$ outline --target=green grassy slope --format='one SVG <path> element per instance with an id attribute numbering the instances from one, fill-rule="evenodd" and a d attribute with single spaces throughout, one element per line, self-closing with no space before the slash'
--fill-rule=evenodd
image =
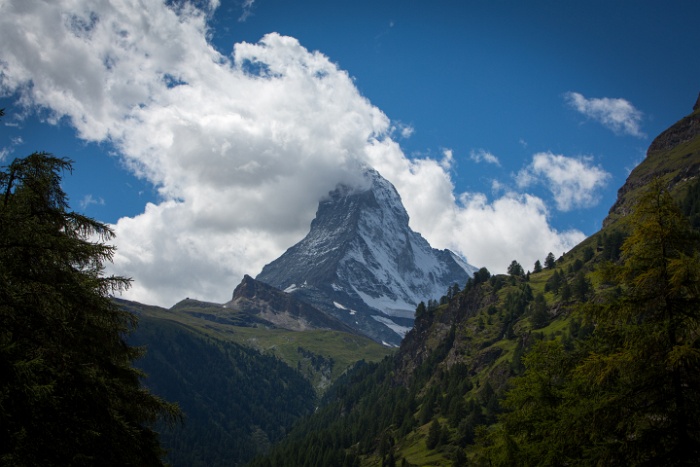
<path id="1" fill-rule="evenodd" d="M 210 304 L 190 300 L 168 309 L 119 300 L 120 305 L 141 316 L 163 323 L 176 323 L 191 332 L 224 342 L 230 342 L 249 347 L 267 355 L 271 355 L 282 360 L 290 367 L 297 370 L 308 379 L 319 394 L 323 391 L 349 367 L 359 360 L 364 360 L 369 362 L 378 361 L 392 351 L 365 337 L 335 331 L 313 330 L 300 332 L 260 327 L 252 327 L 243 317 L 239 322 L 232 318 L 225 322 L 217 322 L 202 318 L 197 314 L 207 314 L 208 307 L 217 311 L 222 307 L 216 304 Z"/>

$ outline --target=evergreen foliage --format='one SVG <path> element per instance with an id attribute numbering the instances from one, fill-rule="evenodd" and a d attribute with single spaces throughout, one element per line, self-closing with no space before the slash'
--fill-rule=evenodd
<path id="1" fill-rule="evenodd" d="M 556 264 L 556 260 L 554 254 L 551 252 L 549 252 L 545 260 L 545 267 L 548 269 L 552 269 L 554 268 Z"/>
<path id="2" fill-rule="evenodd" d="M 468 279 L 465 288 L 465 292 L 470 290 L 482 283 L 487 282 L 491 277 L 491 273 L 485 268 L 483 267 L 473 273 L 473 277 Z"/>
<path id="3" fill-rule="evenodd" d="M 566 280 L 560 272 L 559 270 L 555 270 L 551 277 L 547 281 L 545 285 L 545 293 L 550 291 L 554 293 L 554 294 L 558 294 L 562 285 Z"/>
<path id="4" fill-rule="evenodd" d="M 533 271 L 533 273 L 538 273 L 542 272 L 543 269 L 541 264 L 539 260 L 536 260 L 534 264 Z"/>
<path id="5" fill-rule="evenodd" d="M 695 230 L 700 230 L 700 183 L 696 180 L 690 187 L 686 195 L 683 200 L 681 205 L 683 213 L 688 217 L 691 225 Z"/>
<path id="6" fill-rule="evenodd" d="M 622 292 L 602 296 L 600 303 L 590 303 L 581 307 L 581 316 L 595 324 L 595 331 L 568 352 L 560 342 L 539 343 L 525 358 L 526 373 L 513 380 L 504 405 L 512 410 L 502 416 L 502 430 L 493 429 L 482 434 L 483 456 L 491 465 L 661 465 L 676 466 L 695 465 L 700 454 L 700 270 L 697 235 L 663 186 L 658 180 L 642 198 L 630 218 L 632 230 L 622 247 L 622 263 L 605 269 L 607 282 L 617 283 Z M 511 448 L 518 450 L 518 456 L 505 458 L 501 454 Z M 580 286 L 574 285 L 576 296 Z"/>
<path id="7" fill-rule="evenodd" d="M 209 467 L 240 465 L 269 450 L 270 446 L 283 438 L 297 420 L 313 411 L 317 399 L 310 383 L 298 372 L 274 357 L 262 354 L 250 348 L 200 335 L 176 323 L 144 317 L 130 340 L 139 345 L 148 343 L 149 352 L 137 364 L 150 376 L 144 381 L 154 393 L 179 403 L 186 423 L 172 427 L 160 426 L 163 446 L 168 450 L 167 460 L 174 467 L 204 466 Z"/>
<path id="8" fill-rule="evenodd" d="M 429 429 L 428 436 L 426 440 L 426 447 L 429 449 L 435 449 L 438 445 L 440 443 L 442 431 L 442 427 L 438 419 L 434 419 L 431 424 Z"/>
<path id="9" fill-rule="evenodd" d="M 543 327 L 547 324 L 549 320 L 549 316 L 547 304 L 546 300 L 543 294 L 540 293 L 535 296 L 531 318 L 533 328 L 538 329 Z"/>
<path id="10" fill-rule="evenodd" d="M 576 371 L 585 382 L 594 382 L 596 390 L 608 396 L 596 409 L 596 414 L 606 413 L 595 430 L 598 453 L 605 459 L 635 465 L 651 463 L 669 465 L 692 465 L 700 456 L 700 260 L 697 236 L 661 181 L 657 180 L 641 198 L 631 217 L 633 229 L 622 248 L 623 263 L 610 272 L 623 289 L 622 296 L 603 307 L 594 309 L 599 331 L 593 335 L 597 346 Z"/>
<path id="11" fill-rule="evenodd" d="M 514 259 L 508 267 L 507 271 L 510 276 L 515 276 L 520 277 L 525 275 L 525 273 L 521 265 L 515 260 Z"/>
<path id="12" fill-rule="evenodd" d="M 626 236 L 621 230 L 614 230 L 613 231 L 604 233 L 602 236 L 602 259 L 615 262 L 620 259 L 621 250 Z"/>
<path id="13" fill-rule="evenodd" d="M 123 337 L 136 326 L 136 316 L 116 308 L 108 295 L 129 286 L 129 279 L 102 275 L 104 262 L 111 260 L 114 250 L 103 243 L 114 235 L 108 226 L 71 211 L 60 185 L 62 172 L 72 170 L 70 161 L 43 153 L 35 153 L 23 159 L 17 159 L 0 173 L 0 465 L 54 466 L 77 465 L 162 465 L 162 453 L 157 433 L 150 428 L 157 419 L 175 420 L 179 414 L 176 408 L 151 394 L 139 384 L 142 373 L 132 367 L 132 362 L 142 355 L 142 350 L 127 345 Z"/>

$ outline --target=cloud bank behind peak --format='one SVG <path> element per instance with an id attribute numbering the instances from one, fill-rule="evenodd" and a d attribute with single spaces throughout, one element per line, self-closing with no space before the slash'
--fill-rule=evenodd
<path id="1" fill-rule="evenodd" d="M 585 238 L 579 231 L 559 232 L 549 226 L 546 203 L 533 195 L 509 193 L 490 201 L 481 193 L 456 193 L 451 177 L 453 151 L 444 150 L 442 159 L 407 157 L 393 137 L 400 124 L 391 120 L 358 91 L 351 76 L 318 51 L 309 51 L 294 38 L 270 32 L 255 43 L 236 43 L 230 56 L 221 55 L 206 39 L 209 13 L 184 2 L 175 9 L 158 0 L 141 0 L 138 7 L 125 0 L 102 1 L 78 0 L 50 3 L 12 0 L 4 2 L 0 28 L 0 93 L 19 95 L 22 105 L 48 109 L 51 121 L 68 120 L 83 141 L 109 142 L 130 169 L 156 186 L 161 200 L 147 204 L 141 214 L 115 222 L 117 254 L 108 272 L 135 278 L 126 298 L 168 306 L 187 296 L 219 302 L 225 301 L 244 273 L 253 275 L 306 234 L 319 200 L 339 183 L 353 183 L 364 165 L 371 165 L 396 186 L 411 218 L 411 226 L 437 248 L 449 248 L 465 256 L 470 263 L 501 273 L 514 258 L 527 265 L 551 251 L 559 254 Z M 482 153 L 484 162 L 498 161 Z M 399 132 L 406 138 L 412 130 Z"/>

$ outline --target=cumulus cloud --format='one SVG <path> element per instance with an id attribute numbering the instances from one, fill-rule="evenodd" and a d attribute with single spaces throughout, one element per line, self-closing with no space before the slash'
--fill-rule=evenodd
<path id="1" fill-rule="evenodd" d="M 520 188 L 526 188 L 535 184 L 544 185 L 553 194 L 558 209 L 562 211 L 569 211 L 575 208 L 583 208 L 595 205 L 599 200 L 599 189 L 606 185 L 611 175 L 599 166 L 594 166 L 590 157 L 573 158 L 554 154 L 550 152 L 542 152 L 534 155 L 531 163 L 517 174 L 516 180 Z"/>
<path id="2" fill-rule="evenodd" d="M 450 241 L 456 251 L 470 251 L 469 259 L 473 264 L 484 265 L 491 271 L 504 272 L 512 260 L 518 260 L 527 270 L 538 258 L 541 262 L 548 252 L 554 252 L 558 256 L 569 250 L 584 239 L 585 235 L 578 230 L 558 231 L 550 227 L 548 220 L 549 213 L 543 200 L 535 196 L 524 194 L 507 193 L 490 203 L 484 194 L 465 193 L 461 196 L 454 221 L 455 229 L 459 234 L 450 239 L 444 237 L 444 241 Z M 439 232 L 435 234 L 446 236 L 447 232 Z"/>
<path id="3" fill-rule="evenodd" d="M 568 104 L 577 111 L 590 118 L 599 122 L 616 133 L 623 133 L 638 137 L 643 137 L 647 136 L 640 130 L 640 123 L 644 114 L 637 109 L 627 100 L 620 98 L 592 98 L 588 99 L 581 94 L 576 92 L 568 92 L 564 96 Z"/>
<path id="4" fill-rule="evenodd" d="M 483 149 L 474 150 L 470 151 L 470 159 L 478 163 L 484 162 L 495 165 L 499 166 L 501 165 L 499 159 L 489 151 Z"/>
<path id="5" fill-rule="evenodd" d="M 474 264 L 502 272 L 513 258 L 529 263 L 549 252 L 568 249 L 584 236 L 578 232 L 558 232 L 549 228 L 546 207 L 538 198 L 508 194 L 490 203 L 480 194 L 455 195 L 450 173 L 453 162 L 452 151 L 444 150 L 441 158 L 407 158 L 392 136 L 398 126 L 360 94 L 350 76 L 320 52 L 306 50 L 296 39 L 271 32 L 256 43 L 236 43 L 230 56 L 221 55 L 208 42 L 207 21 L 219 0 L 211 0 L 205 12 L 183 0 L 166 6 L 162 0 L 141 0 L 137 7 L 130 0 L 44 2 L 4 1 L 0 25 L 0 94 L 18 93 L 22 105 L 47 109 L 51 120 L 67 119 L 84 141 L 111 142 L 129 169 L 157 186 L 160 201 L 147 205 L 139 216 L 121 218 L 115 225 L 117 253 L 109 272 L 135 278 L 127 298 L 168 306 L 187 296 L 223 303 L 245 273 L 254 275 L 307 232 L 319 200 L 339 183 L 353 183 L 363 163 L 373 166 L 396 186 L 411 217 L 411 225 L 437 247 L 454 249 Z M 411 131 L 406 127 L 399 132 L 408 137 Z"/>

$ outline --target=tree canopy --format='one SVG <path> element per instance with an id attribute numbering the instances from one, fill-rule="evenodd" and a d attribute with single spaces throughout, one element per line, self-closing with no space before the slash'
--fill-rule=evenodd
<path id="1" fill-rule="evenodd" d="M 131 366 L 143 350 L 126 345 L 124 337 L 136 324 L 135 316 L 116 307 L 109 295 L 129 286 L 128 278 L 103 275 L 104 263 L 112 259 L 114 248 L 105 244 L 114 234 L 107 225 L 71 211 L 60 184 L 62 173 L 72 169 L 70 160 L 43 153 L 35 153 L 25 158 L 15 160 L 0 172 L 0 465 L 162 465 L 162 454 L 157 433 L 149 427 L 159 418 L 174 420 L 178 417 L 178 408 L 149 393 L 141 384 L 142 373 Z"/>
<path id="2" fill-rule="evenodd" d="M 508 267 L 507 271 L 510 276 L 524 276 L 525 274 L 524 270 L 520 264 L 515 260 L 514 259 Z"/>
<path id="3" fill-rule="evenodd" d="M 552 269 L 554 268 L 556 264 L 556 260 L 554 254 L 551 252 L 549 252 L 545 259 L 545 267 L 548 269 Z"/>

